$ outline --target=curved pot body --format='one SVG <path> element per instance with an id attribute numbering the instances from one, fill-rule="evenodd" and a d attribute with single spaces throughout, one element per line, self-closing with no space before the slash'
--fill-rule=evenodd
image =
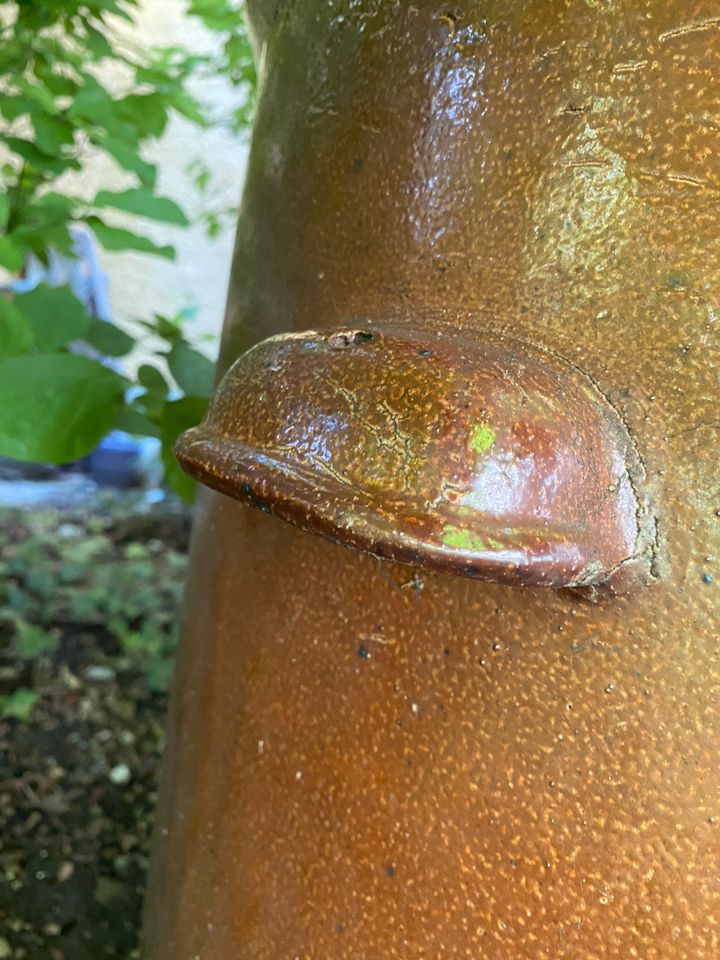
<path id="1" fill-rule="evenodd" d="M 239 232 L 223 349 L 223 369 L 265 339 L 226 380 L 211 419 L 180 453 L 188 466 L 219 490 L 200 500 L 144 944 L 151 960 L 415 960 L 419 958 L 511 960 L 707 960 L 720 955 L 720 479 L 718 470 L 720 259 L 720 29 L 717 0 L 458 0 L 454 4 L 400 0 L 256 0 L 251 6 L 261 70 L 261 95 Z"/>

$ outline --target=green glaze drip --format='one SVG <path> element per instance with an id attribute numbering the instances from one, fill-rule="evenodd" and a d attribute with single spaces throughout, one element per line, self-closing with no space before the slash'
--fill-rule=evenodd
<path id="1" fill-rule="evenodd" d="M 442 542 L 447 546 L 456 549 L 477 552 L 482 552 L 487 549 L 483 540 L 477 535 L 466 529 L 450 525 L 445 525 L 441 537 Z"/>
<path id="2" fill-rule="evenodd" d="M 472 450 L 479 455 L 485 454 L 494 445 L 496 438 L 496 434 L 488 424 L 478 423 L 472 427 L 470 443 Z"/>

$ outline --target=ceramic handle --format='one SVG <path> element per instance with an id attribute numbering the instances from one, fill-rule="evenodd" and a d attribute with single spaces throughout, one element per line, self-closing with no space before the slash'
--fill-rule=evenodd
<path id="1" fill-rule="evenodd" d="M 175 449 L 183 468 L 205 484 L 340 544 L 424 569 L 511 584 L 577 588 L 645 581 L 650 573 L 652 526 L 642 492 L 643 472 L 624 423 L 589 378 L 561 360 L 507 338 L 478 342 L 400 327 L 369 325 L 272 337 L 241 356 L 222 381 L 203 424 L 185 433 Z"/>

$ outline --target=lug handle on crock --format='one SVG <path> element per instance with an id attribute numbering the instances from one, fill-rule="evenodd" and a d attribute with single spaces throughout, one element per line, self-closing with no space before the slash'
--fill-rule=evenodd
<path id="1" fill-rule="evenodd" d="M 510 338 L 491 338 L 481 342 L 398 326 L 366 324 L 329 330 L 286 334 L 267 339 L 240 357 L 221 382 L 203 424 L 183 434 L 175 450 L 184 470 L 208 486 L 271 513 L 307 531 L 378 557 L 435 571 L 510 584 L 563 588 L 612 587 L 649 580 L 653 528 L 642 492 L 644 474 L 624 422 L 590 379 L 559 358 Z"/>

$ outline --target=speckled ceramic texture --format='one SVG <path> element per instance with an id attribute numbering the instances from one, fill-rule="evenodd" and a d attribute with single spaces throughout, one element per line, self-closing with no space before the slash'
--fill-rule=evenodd
<path id="1" fill-rule="evenodd" d="M 223 351 L 224 368 L 251 346 L 277 333 L 390 323 L 480 342 L 507 335 L 563 358 L 595 383 L 634 440 L 657 521 L 656 583 L 632 593 L 590 604 L 565 591 L 501 585 L 419 570 L 347 550 L 213 492 L 202 499 L 174 699 L 144 949 L 151 960 L 705 960 L 720 956 L 720 658 L 720 479 L 718 475 L 720 253 L 720 14 L 716 0 L 538 0 L 441 3 L 398 0 L 257 0 L 251 5 L 262 69 L 262 92 L 241 219 Z"/>

